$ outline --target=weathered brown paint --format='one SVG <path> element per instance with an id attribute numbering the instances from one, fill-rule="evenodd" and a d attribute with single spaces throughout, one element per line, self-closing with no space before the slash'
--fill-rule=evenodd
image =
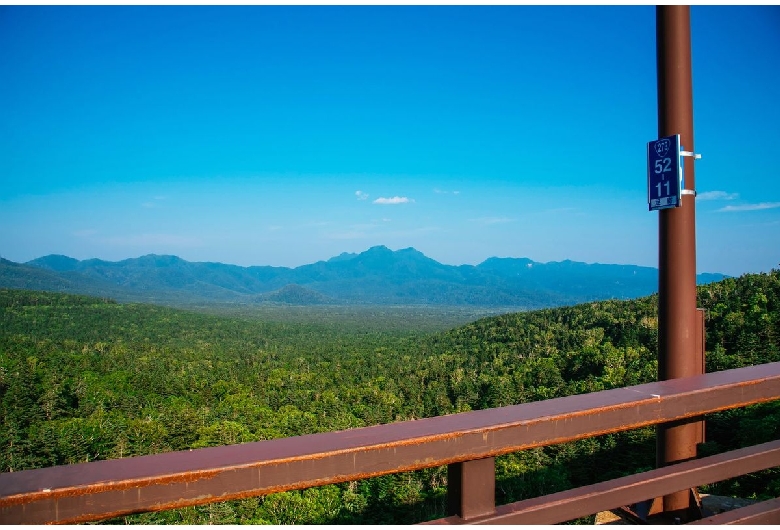
<path id="1" fill-rule="evenodd" d="M 780 362 L 751 367 L 500 408 L 349 430 L 221 447 L 217 447 L 0 474 L 0 524 L 91 521 L 131 513 L 176 508 L 359 479 L 491 457 L 515 451 L 677 420 L 780 398 Z"/>
<path id="2" fill-rule="evenodd" d="M 690 524 L 718 525 L 725 524 L 744 524 L 759 525 L 780 524 L 780 498 L 770 500 L 758 503 L 701 519 Z"/>
<path id="3" fill-rule="evenodd" d="M 683 195 L 681 207 L 659 210 L 659 325 L 658 360 L 659 380 L 688 377 L 702 373 L 701 364 L 696 351 L 696 251 L 695 228 L 695 195 Z M 663 137 L 679 134 L 682 146 L 688 151 L 694 151 L 690 24 L 690 7 L 683 5 L 656 6 L 657 89 L 658 105 L 658 136 Z M 697 422 L 679 422 L 669 425 L 660 425 L 657 430 L 657 465 L 662 466 L 695 458 L 701 427 Z M 664 511 L 688 510 L 689 496 L 687 490 L 664 496 Z M 695 190 L 694 164 L 692 157 L 683 157 L 685 189 Z"/>
<path id="4" fill-rule="evenodd" d="M 457 463 L 448 465 L 448 481 L 447 485 L 448 505 L 448 512 L 452 515 L 456 515 L 465 520 L 490 514 L 495 512 L 495 458 L 486 458 Z"/>
<path id="5" fill-rule="evenodd" d="M 524 525 L 551 524 L 570 520 L 659 496 L 676 488 L 688 488 L 717 481 L 767 468 L 780 466 L 780 440 L 669 466 L 634 475 L 498 507 L 495 514 L 466 521 L 454 516 L 427 523 L 432 524 L 520 524 Z"/>

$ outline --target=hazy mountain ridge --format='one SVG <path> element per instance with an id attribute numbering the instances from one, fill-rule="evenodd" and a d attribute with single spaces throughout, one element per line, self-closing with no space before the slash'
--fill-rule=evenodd
<path id="1" fill-rule="evenodd" d="M 81 261 L 61 255 L 48 255 L 20 265 L 3 259 L 0 263 L 0 286 L 37 289 L 115 297 L 119 300 L 165 302 L 209 302 L 320 304 L 458 305 L 493 307 L 541 308 L 604 299 L 630 299 L 657 292 L 657 269 L 630 265 L 589 264 L 571 261 L 541 263 L 525 258 L 490 258 L 477 265 L 445 265 L 412 248 L 393 251 L 383 246 L 376 246 L 358 254 L 345 253 L 327 260 L 292 268 L 267 266 L 244 267 L 212 262 L 189 262 L 176 256 L 152 254 L 115 262 L 92 259 Z M 704 274 L 697 277 L 698 283 L 707 283 L 727 277 L 721 274 Z"/>

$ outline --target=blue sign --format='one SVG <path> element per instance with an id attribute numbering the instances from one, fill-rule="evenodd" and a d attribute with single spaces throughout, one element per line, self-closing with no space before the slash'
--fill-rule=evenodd
<path id="1" fill-rule="evenodd" d="M 681 192 L 682 184 L 680 134 L 666 137 L 648 143 L 648 202 L 650 211 L 677 207 L 681 207 Z"/>

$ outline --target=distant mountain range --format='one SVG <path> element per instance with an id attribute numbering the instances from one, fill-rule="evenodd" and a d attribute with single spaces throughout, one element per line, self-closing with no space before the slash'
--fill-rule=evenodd
<path id="1" fill-rule="evenodd" d="M 570 261 L 541 263 L 525 258 L 490 258 L 478 265 L 445 266 L 412 248 L 393 251 L 384 246 L 376 246 L 358 254 L 344 253 L 331 259 L 293 268 L 265 266 L 244 267 L 210 262 L 189 262 L 171 255 L 151 255 L 115 262 L 93 259 L 80 261 L 63 255 L 48 255 L 23 264 L 0 259 L 0 287 L 66 292 L 107 297 L 119 300 L 171 304 L 209 303 L 282 304 L 307 305 L 335 304 L 426 305 L 496 307 L 530 309 L 567 305 L 603 299 L 630 299 L 657 292 L 658 272 L 655 268 L 627 265 L 589 264 Z M 697 283 L 708 283 L 725 278 L 723 274 L 700 274 Z"/>

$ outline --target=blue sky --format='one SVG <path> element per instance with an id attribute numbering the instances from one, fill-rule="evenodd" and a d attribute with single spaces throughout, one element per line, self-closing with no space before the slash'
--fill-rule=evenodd
<path id="1" fill-rule="evenodd" d="M 657 136 L 654 6 L 608 7 L 303 7 L 0 7 L 0 256 L 20 263 L 51 253 L 116 261 L 149 253 L 174 254 L 188 260 L 253 265 L 296 266 L 383 244 L 393 249 L 412 247 L 445 264 L 476 264 L 492 256 L 657 266 L 657 213 L 647 209 L 646 144 Z M 691 7 L 695 150 L 704 156 L 696 162 L 698 271 L 737 274 L 777 269 L 780 257 L 780 7 L 695 7 Z"/>

